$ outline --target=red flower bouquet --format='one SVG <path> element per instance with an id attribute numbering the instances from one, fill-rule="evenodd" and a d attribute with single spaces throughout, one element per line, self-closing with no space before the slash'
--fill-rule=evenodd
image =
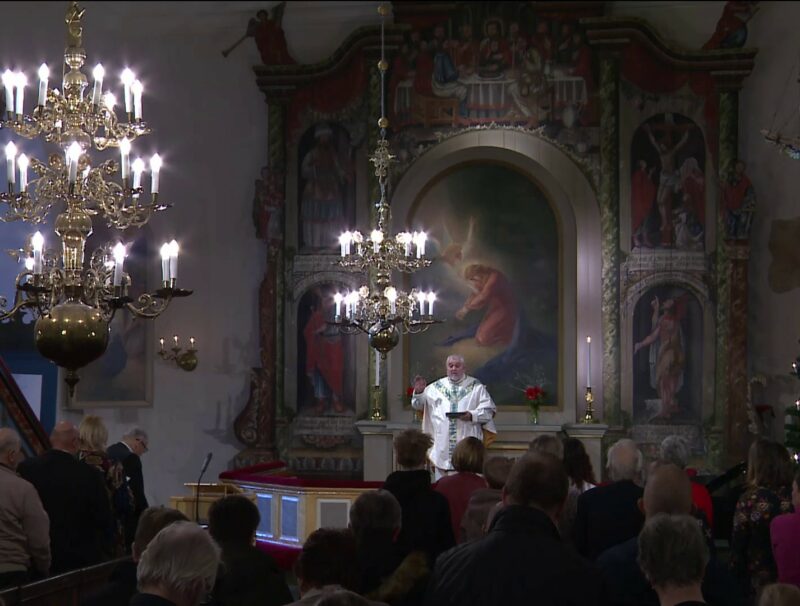
<path id="1" fill-rule="evenodd" d="M 528 403 L 534 415 L 538 415 L 539 407 L 545 403 L 546 391 L 537 385 L 535 386 L 528 386 L 525 390 L 525 395 Z"/>

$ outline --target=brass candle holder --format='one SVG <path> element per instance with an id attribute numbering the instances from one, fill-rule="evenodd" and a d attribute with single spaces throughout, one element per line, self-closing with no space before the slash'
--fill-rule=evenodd
<path id="1" fill-rule="evenodd" d="M 585 398 L 586 403 L 584 416 L 581 422 L 587 424 L 595 423 L 593 405 L 594 399 L 591 387 L 586 387 Z"/>
<path id="2" fill-rule="evenodd" d="M 190 347 L 185 350 L 179 346 L 179 339 L 177 335 L 173 335 L 173 341 L 174 345 L 168 349 L 164 347 L 165 342 L 164 338 L 160 338 L 160 348 L 158 353 L 161 358 L 167 361 L 174 361 L 183 370 L 188 372 L 192 371 L 196 368 L 198 363 L 197 350 L 195 346 L 195 339 L 190 336 Z"/>
<path id="3" fill-rule="evenodd" d="M 372 386 L 372 408 L 369 417 L 371 421 L 384 421 L 386 418 L 382 411 L 381 402 L 381 386 Z"/>

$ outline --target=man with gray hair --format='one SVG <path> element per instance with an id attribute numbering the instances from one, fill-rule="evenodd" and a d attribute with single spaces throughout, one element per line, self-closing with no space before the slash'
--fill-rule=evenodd
<path id="1" fill-rule="evenodd" d="M 579 553 L 590 560 L 594 560 L 606 549 L 638 535 L 644 520 L 637 503 L 643 494 L 640 484 L 642 475 L 643 457 L 635 442 L 629 439 L 621 439 L 609 448 L 607 455 L 607 466 L 611 483 L 584 492 L 578 499 L 576 516 L 573 528 L 573 542 Z"/>
<path id="2" fill-rule="evenodd" d="M 701 585 L 709 558 L 708 547 L 696 520 L 689 515 L 678 515 L 658 514 L 647 521 L 638 539 L 639 552 L 638 561 L 642 571 L 649 582 L 658 595 L 661 606 L 679 604 L 701 604 L 705 603 Z"/>
<path id="3" fill-rule="evenodd" d="M 120 461 L 134 497 L 134 510 L 126 518 L 124 522 L 126 551 L 129 551 L 134 538 L 139 517 L 144 510 L 149 506 L 145 495 L 141 460 L 141 456 L 148 451 L 149 439 L 147 434 L 143 429 L 135 427 L 123 435 L 122 440 L 108 447 L 107 454 L 113 460 Z"/>
<path id="4" fill-rule="evenodd" d="M 131 599 L 130 606 L 196 606 L 202 603 L 213 588 L 220 562 L 220 549 L 208 533 L 196 524 L 188 522 L 175 522 L 162 529 L 148 545 L 140 559 L 137 568 L 137 577 L 139 593 Z"/>
<path id="5" fill-rule="evenodd" d="M 414 379 L 411 403 L 414 410 L 423 410 L 422 431 L 433 437 L 434 443 L 428 454 L 429 459 L 434 466 L 436 480 L 452 470 L 451 455 L 456 444 L 467 437 L 473 437 L 484 440 L 484 430 L 493 436 L 497 433 L 493 419 L 496 413 L 496 406 L 484 385 L 473 377 L 467 375 L 464 358 L 459 355 L 449 355 L 446 360 L 446 376 L 429 385 L 424 378 L 418 375 Z"/>
<path id="6" fill-rule="evenodd" d="M 24 584 L 33 578 L 47 576 L 51 560 L 49 532 L 49 520 L 36 490 L 32 484 L 17 475 L 16 469 L 22 455 L 20 438 L 16 431 L 8 428 L 0 428 L 0 555 L 0 589 Z"/>
<path id="7" fill-rule="evenodd" d="M 670 435 L 663 440 L 660 446 L 660 459 L 672 463 L 685 471 L 691 480 L 692 500 L 695 507 L 704 515 L 709 528 L 713 530 L 713 503 L 708 489 L 694 478 L 697 474 L 696 470 L 687 467 L 690 455 L 690 448 L 687 439 L 678 435 Z"/>

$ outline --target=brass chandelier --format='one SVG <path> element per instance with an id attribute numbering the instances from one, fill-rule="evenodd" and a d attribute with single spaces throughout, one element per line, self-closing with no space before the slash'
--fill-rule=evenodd
<path id="1" fill-rule="evenodd" d="M 394 159 L 386 138 L 389 122 L 385 115 L 385 75 L 388 68 L 384 46 L 384 24 L 389 8 L 383 3 L 377 10 L 381 16 L 381 59 L 378 64 L 381 78 L 381 116 L 378 122 L 380 136 L 376 150 L 370 158 L 379 187 L 380 199 L 376 204 L 377 224 L 367 237 L 358 231 L 348 231 L 339 236 L 340 250 L 339 265 L 349 271 L 361 273 L 373 272 L 371 284 L 347 293 L 337 293 L 334 298 L 335 306 L 334 324 L 344 334 L 367 333 L 370 345 L 383 357 L 397 345 L 401 334 L 418 333 L 426 330 L 437 321 L 433 314 L 435 293 L 412 290 L 408 293 L 394 286 L 391 281 L 392 272 L 411 273 L 429 266 L 432 261 L 425 253 L 427 235 L 422 231 L 404 231 L 392 236 L 389 232 L 391 221 L 391 208 L 386 194 L 389 169 Z"/>
<path id="2" fill-rule="evenodd" d="M 117 310 L 124 309 L 138 317 L 154 318 L 164 312 L 173 298 L 189 296 L 192 291 L 176 288 L 178 245 L 174 240 L 162 247 L 162 288 L 134 299 L 128 296 L 131 278 L 123 269 L 126 250 L 122 243 L 104 245 L 91 254 L 88 267 L 84 267 L 85 244 L 92 231 L 93 216 L 101 214 L 108 226 L 120 230 L 143 227 L 155 212 L 168 208 L 159 198 L 159 173 L 162 163 L 157 153 L 150 160 L 150 192 L 146 195 L 141 181 L 146 166 L 142 159 L 131 160 L 131 143 L 151 130 L 142 118 L 142 85 L 128 68 L 123 73 L 125 120 L 118 119 L 112 93 L 103 94 L 104 69 L 100 64 L 93 69 L 94 83 L 89 95 L 87 77 L 81 70 L 87 57 L 82 45 L 82 10 L 74 0 L 66 13 L 67 45 L 64 54 L 62 91 L 49 87 L 49 69 L 43 64 L 39 69 L 38 101 L 31 114 L 24 113 L 25 74 L 6 70 L 1 77 L 5 90 L 5 115 L 0 117 L 0 127 L 27 139 L 41 139 L 58 147 L 61 153 L 52 153 L 45 162 L 18 152 L 15 142 L 6 146 L 8 192 L 0 193 L 0 202 L 6 206 L 0 220 L 42 223 L 53 205 L 64 209 L 55 219 L 55 232 L 61 240 L 61 250 L 44 249 L 44 238 L 38 231 L 25 247 L 13 253 L 26 267 L 17 277 L 14 303 L 9 309 L 5 299 L 0 298 L 0 322 L 27 308 L 35 317 L 35 344 L 42 355 L 67 370 L 66 378 L 71 396 L 78 381 L 77 370 L 101 356 L 108 346 L 110 323 Z M 93 161 L 89 152 L 119 149 L 119 160 Z M 28 169 L 36 176 L 28 180 Z M 120 172 L 120 182 L 112 180 Z"/>

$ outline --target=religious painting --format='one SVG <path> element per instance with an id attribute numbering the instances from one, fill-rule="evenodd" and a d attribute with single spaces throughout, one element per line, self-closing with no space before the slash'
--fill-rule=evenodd
<path id="1" fill-rule="evenodd" d="M 686 289 L 676 285 L 664 284 L 648 289 L 635 305 L 633 320 L 633 415 L 635 424 L 692 424 L 701 422 L 703 367 L 703 327 L 702 308 L 696 296 Z"/>
<path id="2" fill-rule="evenodd" d="M 692 120 L 680 114 L 660 113 L 647 120 L 636 129 L 631 144 L 631 220 L 632 246 L 633 250 L 656 249 L 673 249 L 685 251 L 700 251 L 704 249 L 705 219 L 705 144 L 702 131 Z"/>
<path id="3" fill-rule="evenodd" d="M 420 375 L 431 381 L 443 375 L 446 357 L 452 353 L 464 356 L 468 373 L 486 384 L 497 405 L 523 404 L 525 386 L 541 385 L 548 394 L 547 405 L 558 405 L 560 301 L 560 248 L 558 220 L 546 197 L 537 184 L 513 168 L 493 163 L 471 163 L 458 166 L 436 179 L 414 204 L 407 221 L 408 229 L 427 228 L 431 255 L 437 259 L 429 269 L 412 274 L 411 285 L 422 290 L 435 290 L 434 315 L 446 321 L 406 340 L 406 384 L 410 385 L 414 375 Z"/>
<path id="4" fill-rule="evenodd" d="M 107 349 L 101 357 L 78 371 L 80 380 L 76 387 L 74 398 L 68 398 L 68 405 L 73 408 L 83 408 L 109 406 L 147 406 L 152 404 L 152 382 L 154 341 L 152 321 L 137 317 L 125 310 L 119 310 L 110 323 L 110 333 Z M 108 228 L 102 220 L 95 220 L 92 234 L 86 241 L 86 255 L 88 259 L 94 250 L 105 244 L 126 243 L 127 251 L 124 268 L 131 278 L 130 296 L 134 299 L 148 290 L 148 272 L 148 266 L 156 270 L 156 256 L 148 227 L 122 232 Z"/>
<path id="5" fill-rule="evenodd" d="M 316 284 L 302 295 L 299 302 L 297 316 L 297 350 L 298 354 L 297 381 L 297 411 L 299 416 L 341 418 L 351 425 L 355 412 L 355 344 L 350 336 L 341 334 L 337 328 L 327 323 L 333 319 L 333 298 L 335 293 L 346 291 L 345 285 L 325 282 Z"/>
<path id="6" fill-rule="evenodd" d="M 302 136 L 299 143 L 298 190 L 299 198 L 298 235 L 299 249 L 304 252 L 332 252 L 337 249 L 339 235 L 355 224 L 355 180 L 354 151 L 348 131 L 339 124 L 320 122 L 309 128 Z"/>
<path id="7" fill-rule="evenodd" d="M 598 7 L 586 6 L 559 10 L 536 3 L 498 2 L 458 2 L 450 13 L 428 11 L 424 14 L 406 14 L 400 6 L 396 11 L 397 22 L 407 20 L 411 26 L 390 66 L 388 88 L 388 113 L 397 130 L 410 129 L 411 146 L 424 139 L 434 129 L 496 123 L 541 128 L 547 136 L 584 155 L 597 146 L 598 115 L 596 65 L 579 21 L 581 17 L 596 16 Z"/>

